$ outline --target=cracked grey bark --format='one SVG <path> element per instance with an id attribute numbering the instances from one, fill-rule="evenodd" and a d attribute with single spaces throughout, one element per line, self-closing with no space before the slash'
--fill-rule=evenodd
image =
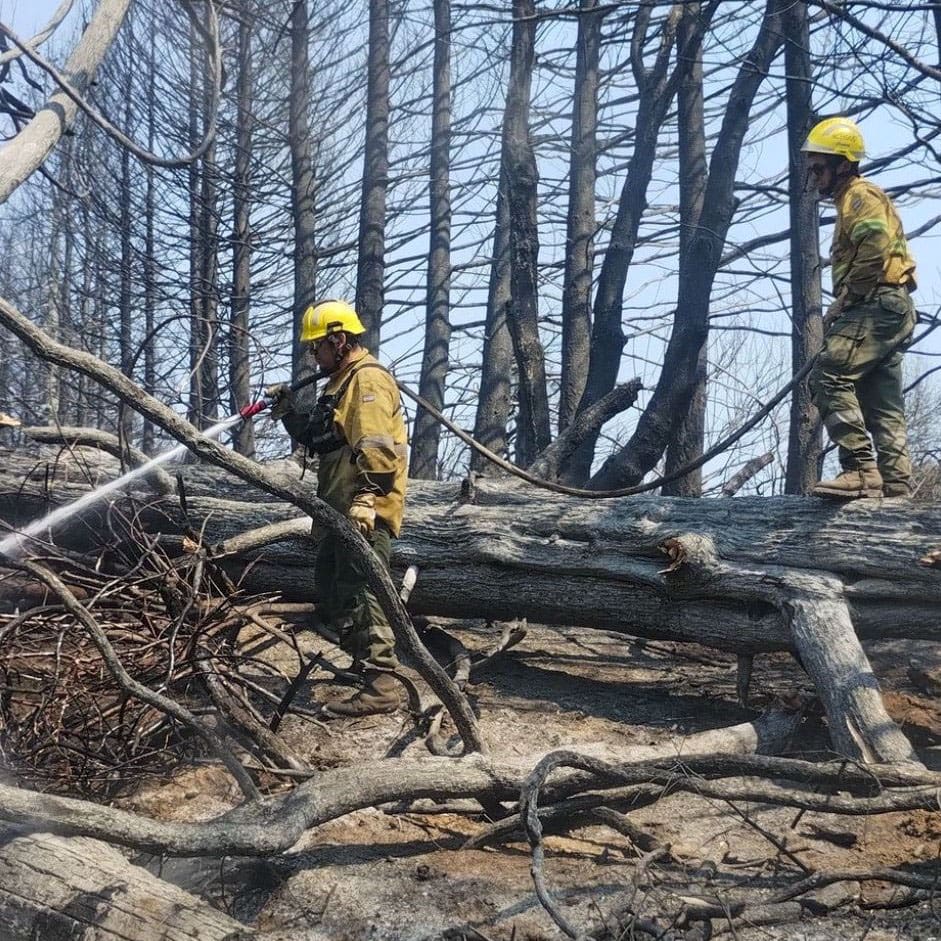
<path id="1" fill-rule="evenodd" d="M 644 497 L 599 502 L 564 497 L 503 481 L 476 480 L 476 504 L 462 503 L 459 483 L 413 482 L 402 537 L 394 544 L 393 565 L 400 572 L 414 563 L 421 573 L 408 605 L 413 614 L 509 620 L 520 615 L 539 622 L 605 628 L 631 635 L 697 643 L 745 655 L 774 650 L 796 651 L 814 680 L 829 715 L 836 749 L 865 761 L 910 758 L 910 748 L 880 709 L 879 686 L 856 638 L 941 638 L 937 609 L 941 570 L 917 563 L 941 542 L 941 508 L 900 500 L 840 502 L 798 497 L 685 500 Z M 190 487 L 190 518 L 206 521 L 207 539 L 217 543 L 264 525 L 298 519 L 275 533 L 281 540 L 228 560 L 238 576 L 247 560 L 253 562 L 243 586 L 253 592 L 281 591 L 288 599 L 307 600 L 314 598 L 308 521 L 287 505 L 238 500 L 201 497 Z M 23 511 L 28 501 L 38 513 L 46 484 L 0 477 L 0 518 Z M 172 532 L 172 507 L 165 503 L 140 510 L 140 520 L 157 531 Z M 193 478 L 212 491 L 211 476 L 204 469 Z"/>
<path id="2" fill-rule="evenodd" d="M 721 560 L 733 569 L 776 568 L 838 578 L 859 637 L 941 639 L 941 620 L 937 614 L 941 569 L 917 565 L 922 556 L 941 545 L 941 508 L 896 500 L 865 500 L 843 504 L 812 497 L 752 497 L 694 501 L 642 496 L 619 500 L 588 501 L 552 494 L 506 480 L 475 479 L 476 503 L 462 503 L 460 482 L 411 481 L 402 537 L 394 543 L 393 566 L 400 573 L 412 563 L 422 570 L 408 606 L 416 614 L 509 620 L 520 614 L 540 623 L 592 626 L 650 638 L 692 642 L 741 654 L 796 649 L 781 613 L 757 592 L 733 597 L 724 589 L 702 585 L 694 595 L 663 573 L 669 562 L 661 546 L 669 539 L 691 534 L 710 537 Z M 260 554 L 250 553 L 233 565 L 257 558 L 245 582 L 246 591 L 282 591 L 293 600 L 312 600 L 310 520 L 287 502 L 261 502 L 257 490 L 204 465 L 183 469 L 191 519 L 206 524 L 206 541 L 215 544 L 263 526 L 280 523 Z M 16 526 L 86 492 L 84 484 L 46 478 L 34 459 L 9 455 L 0 469 L 0 518 Z M 155 502 L 151 493 L 138 515 L 144 525 L 173 539 L 178 534 L 176 500 Z M 62 544 L 89 551 L 89 526 L 77 522 L 61 535 Z M 109 541 L 101 516 L 84 514 Z M 297 481 L 293 482 L 314 492 L 311 480 Z"/>
<path id="3" fill-rule="evenodd" d="M 747 601 L 759 600 L 776 608 L 791 633 L 793 647 L 814 683 L 827 715 L 831 740 L 837 753 L 870 764 L 888 762 L 918 762 L 912 746 L 885 711 L 878 682 L 855 633 L 841 579 L 828 574 L 773 565 L 754 567 L 744 564 L 728 564 L 719 557 L 713 540 L 708 536 L 688 535 L 667 540 L 663 545 L 672 561 L 665 573 L 668 582 L 675 582 L 677 593 L 694 595 L 701 590 Z"/>
<path id="4" fill-rule="evenodd" d="M 118 850 L 99 841 L 86 838 L 66 838 L 45 833 L 25 835 L 10 827 L 0 827 L 0 933 L 5 941 L 71 941 L 78 938 L 93 938 L 97 941 L 237 941 L 254 937 L 256 933 L 189 893 L 148 873 L 145 869 L 130 863 Z"/>

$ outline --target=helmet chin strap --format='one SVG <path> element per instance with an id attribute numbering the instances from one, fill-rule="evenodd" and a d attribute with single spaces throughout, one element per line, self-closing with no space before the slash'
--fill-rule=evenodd
<path id="1" fill-rule="evenodd" d="M 338 341 L 338 334 L 331 334 L 326 337 L 324 342 L 328 343 L 334 352 L 334 361 L 331 373 L 337 371 L 342 365 L 352 348 L 348 342 L 345 342 L 341 345 Z"/>

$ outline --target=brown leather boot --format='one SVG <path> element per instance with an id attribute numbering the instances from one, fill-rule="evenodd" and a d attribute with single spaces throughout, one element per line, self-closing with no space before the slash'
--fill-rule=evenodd
<path id="1" fill-rule="evenodd" d="M 818 496 L 841 499 L 849 499 L 883 497 L 883 480 L 877 468 L 873 467 L 856 470 L 844 471 L 834 479 L 821 481 L 813 488 L 813 495 Z"/>
<path id="2" fill-rule="evenodd" d="M 400 684 L 393 676 L 383 673 L 367 674 L 367 684 L 347 700 L 331 700 L 324 704 L 323 713 L 328 716 L 339 717 L 359 717 L 394 712 L 400 705 Z"/>

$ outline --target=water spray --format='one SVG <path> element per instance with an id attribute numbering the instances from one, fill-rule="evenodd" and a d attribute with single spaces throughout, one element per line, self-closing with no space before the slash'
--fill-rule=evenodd
<path id="1" fill-rule="evenodd" d="M 157 467 L 169 462 L 187 451 L 186 444 L 180 444 L 113 480 L 105 483 L 76 500 L 27 525 L 23 530 L 13 532 L 0 541 L 0 557 L 16 558 L 20 556 L 27 542 L 138 478 L 144 477 Z M 260 399 L 241 408 L 238 413 L 228 417 L 202 432 L 205 437 L 215 439 L 225 430 L 252 418 L 275 404 L 278 398 L 266 394 Z M 318 372 L 295 382 L 289 388 L 293 393 L 321 379 L 324 374 Z"/>

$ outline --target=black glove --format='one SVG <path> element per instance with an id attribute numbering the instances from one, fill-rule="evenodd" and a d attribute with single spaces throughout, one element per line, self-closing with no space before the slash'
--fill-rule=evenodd
<path id="1" fill-rule="evenodd" d="M 270 401 L 269 414 L 272 419 L 279 419 L 294 410 L 294 402 L 293 393 L 289 384 L 285 383 L 278 383 L 265 388 L 264 393 L 265 398 Z"/>

